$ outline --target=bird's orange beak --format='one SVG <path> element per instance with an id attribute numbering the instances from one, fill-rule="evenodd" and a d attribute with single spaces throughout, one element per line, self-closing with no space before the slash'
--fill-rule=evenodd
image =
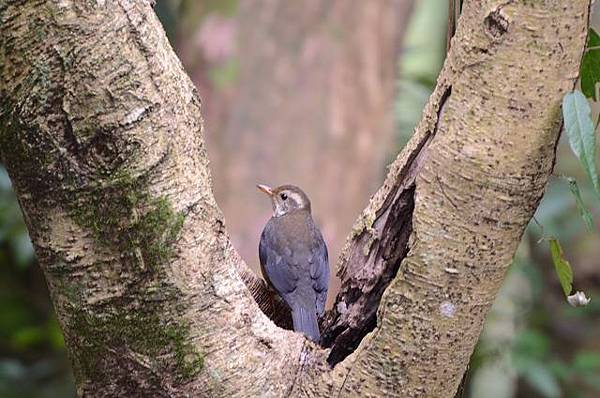
<path id="1" fill-rule="evenodd" d="M 266 185 L 260 184 L 258 184 L 257 187 L 259 190 L 270 196 L 274 195 L 273 194 L 273 192 L 272 188 Z"/>

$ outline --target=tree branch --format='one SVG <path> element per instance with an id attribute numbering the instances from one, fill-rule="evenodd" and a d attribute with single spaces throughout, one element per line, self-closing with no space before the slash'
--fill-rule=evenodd
<path id="1" fill-rule="evenodd" d="M 434 92 L 412 139 L 391 167 L 385 182 L 355 225 L 337 270 L 343 284 L 325 334 L 325 343 L 333 348 L 328 361 L 333 364 L 343 360 L 353 364 L 342 388 L 341 393 L 395 393 L 404 396 L 452 396 L 462 376 L 490 305 L 498 289 L 525 227 L 537 207 L 553 165 L 560 122 L 560 103 L 565 92 L 573 88 L 586 36 L 589 2 L 582 1 L 549 7 L 516 1 L 465 1 L 456 37 Z M 386 369 L 384 386 L 371 375 Z M 414 204 L 412 215 L 401 212 Z M 396 276 L 386 288 L 390 275 Z M 371 310 L 379 302 L 376 314 Z"/>

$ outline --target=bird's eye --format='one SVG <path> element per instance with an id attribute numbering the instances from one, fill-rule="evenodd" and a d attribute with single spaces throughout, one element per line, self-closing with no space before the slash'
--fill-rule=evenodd
<path id="1" fill-rule="evenodd" d="M 286 193 L 281 193 L 280 196 L 282 200 L 287 200 L 288 197 Z"/>

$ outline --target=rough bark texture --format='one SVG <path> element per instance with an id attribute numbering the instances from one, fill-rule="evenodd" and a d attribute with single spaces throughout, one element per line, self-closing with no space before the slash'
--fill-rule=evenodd
<path id="1" fill-rule="evenodd" d="M 138 1 L 0 1 L 0 98 L 1 154 L 12 178 L 71 353 L 79 394 L 87 396 L 361 396 L 450 397 L 455 392 L 488 310 L 525 227 L 542 194 L 552 166 L 559 129 L 561 97 L 574 85 L 586 36 L 589 0 L 508 1 L 466 0 L 449 56 L 416 134 L 391 167 L 387 179 L 353 229 L 338 270 L 344 284 L 326 330 L 332 350 L 317 347 L 297 334 L 277 328 L 259 309 L 239 275 L 250 275 L 228 239 L 220 212 L 212 196 L 198 97 L 171 49 L 149 5 Z M 375 316 L 358 316 L 371 313 L 382 297 Z M 359 345 L 349 356 L 346 345 Z M 255 294 L 265 293 L 256 282 Z"/>

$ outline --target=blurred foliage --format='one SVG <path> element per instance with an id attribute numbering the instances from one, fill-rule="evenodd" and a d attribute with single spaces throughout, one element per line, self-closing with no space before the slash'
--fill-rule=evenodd
<path id="1" fill-rule="evenodd" d="M 440 0 L 422 0 L 416 4 L 405 35 L 400 56 L 398 90 L 400 94 L 397 98 L 395 108 L 395 115 L 397 130 L 397 147 L 403 147 L 411 136 L 414 128 L 420 119 L 422 111 L 435 85 L 436 79 L 444 61 L 446 50 L 446 25 L 448 17 L 448 7 L 440 7 Z"/>
<path id="2" fill-rule="evenodd" d="M 547 253 L 547 248 L 538 246 L 536 233 L 531 230 L 521 246 L 504 285 L 486 321 L 485 327 L 470 364 L 471 397 L 507 398 L 512 397 L 600 397 L 600 351 L 598 345 L 597 324 L 600 319 L 600 303 L 591 303 L 588 307 L 577 309 L 570 307 L 560 296 L 560 287 L 547 282 L 553 280 L 552 270 L 539 269 L 546 264 L 536 264 L 536 251 Z M 507 307 L 512 309 L 507 317 Z M 502 380 L 503 384 L 498 385 L 497 380 Z"/>
<path id="3" fill-rule="evenodd" d="M 232 58 L 217 67 L 211 68 L 208 75 L 211 81 L 217 89 L 222 90 L 232 85 L 236 81 L 239 71 L 239 66 L 237 58 Z"/>
<path id="4" fill-rule="evenodd" d="M 207 15 L 213 13 L 228 17 L 232 17 L 237 14 L 238 6 L 238 0 L 157 0 L 154 9 L 164 28 L 171 43 L 174 44 L 178 30 L 182 34 L 190 35 L 194 34 L 198 26 L 202 23 L 202 19 Z"/>
<path id="5" fill-rule="evenodd" d="M 221 91 L 228 89 L 236 82 L 239 70 L 238 61 L 236 57 L 236 42 L 237 26 L 234 21 L 238 11 L 238 0 L 158 0 L 155 7 L 156 13 L 164 27 L 170 42 L 177 52 L 189 73 L 199 70 L 205 70 L 210 83 L 216 90 Z"/>

